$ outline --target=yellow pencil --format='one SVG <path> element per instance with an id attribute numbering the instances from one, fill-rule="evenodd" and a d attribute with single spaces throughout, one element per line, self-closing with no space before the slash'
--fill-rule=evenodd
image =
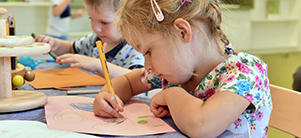
<path id="1" fill-rule="evenodd" d="M 97 41 L 96 44 L 98 51 L 101 63 L 105 78 L 106 82 L 109 92 L 110 93 L 114 95 L 116 97 L 112 84 L 111 79 L 109 72 L 109 71 L 106 60 L 104 51 L 102 46 L 102 42 L 101 41 Z M 115 98 L 116 99 L 116 103 L 117 103 L 117 99 Z M 119 115 L 116 117 L 119 118 Z"/>

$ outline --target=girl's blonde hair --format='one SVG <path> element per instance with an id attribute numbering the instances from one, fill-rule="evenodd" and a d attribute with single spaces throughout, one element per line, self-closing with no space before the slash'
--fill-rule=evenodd
<path id="1" fill-rule="evenodd" d="M 165 37 L 167 36 L 171 36 L 172 34 L 170 30 L 173 23 L 177 18 L 182 18 L 188 21 L 193 27 L 198 28 L 202 33 L 203 31 L 197 23 L 198 21 L 205 22 L 214 38 L 219 39 L 226 45 L 230 44 L 227 37 L 221 29 L 221 21 L 222 23 L 221 11 L 219 7 L 218 0 L 191 0 L 191 2 L 186 2 L 181 6 L 181 0 L 156 0 L 159 6 L 163 13 L 165 19 L 161 22 L 158 22 L 155 17 L 151 6 L 150 0 L 122 0 L 120 9 L 116 13 L 119 18 L 117 26 L 120 31 L 123 35 L 134 33 L 135 34 L 142 31 L 149 32 L 154 32 L 154 31 L 162 33 Z"/>
<path id="2" fill-rule="evenodd" d="M 100 6 L 103 4 L 106 4 L 106 7 L 111 8 L 116 12 L 118 9 L 118 5 L 120 0 L 84 0 L 84 3 L 90 6 L 94 11 L 98 11 L 100 10 Z"/>
<path id="3" fill-rule="evenodd" d="M 151 6 L 151 0 L 122 0 L 120 6 L 119 10 L 116 12 L 116 16 L 118 16 L 118 20 L 117 25 L 118 29 L 125 38 L 129 41 L 134 37 L 140 37 L 139 32 L 144 32 L 148 33 L 159 32 L 167 39 L 173 40 L 174 44 L 178 41 L 177 40 L 172 31 L 174 21 L 178 18 L 182 18 L 190 23 L 192 27 L 196 28 L 204 37 L 208 44 L 211 45 L 209 40 L 213 38 L 218 44 L 222 42 L 226 45 L 228 45 L 229 41 L 227 37 L 221 29 L 222 16 L 218 1 L 219 0 L 191 0 L 191 2 L 185 2 L 182 6 L 181 3 L 182 0 L 156 0 L 157 3 L 164 15 L 164 20 L 160 22 L 157 20 Z M 206 27 L 205 31 L 210 33 L 209 34 L 205 34 L 204 28 L 201 27 L 200 22 L 204 23 Z M 183 51 L 183 49 L 179 49 L 174 52 L 174 57 L 177 58 L 178 52 Z M 224 54 L 223 50 L 219 47 L 219 53 Z M 181 68 L 185 71 L 185 66 Z M 189 55 L 183 58 L 189 58 Z M 179 61 L 183 59 L 176 60 L 174 61 Z"/>

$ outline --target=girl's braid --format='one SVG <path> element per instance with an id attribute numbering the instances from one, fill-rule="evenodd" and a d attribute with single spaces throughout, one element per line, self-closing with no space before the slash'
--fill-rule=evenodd
<path id="1" fill-rule="evenodd" d="M 209 25 L 210 25 L 212 29 L 210 30 L 214 33 L 212 34 L 215 35 L 219 36 L 221 41 L 225 44 L 225 53 L 226 55 L 233 54 L 234 52 L 234 50 L 231 45 L 227 37 L 221 29 L 221 21 L 222 23 L 221 11 L 218 5 L 218 4 L 217 0 L 212 0 L 208 3 L 207 10 L 207 15 L 209 19 Z"/>

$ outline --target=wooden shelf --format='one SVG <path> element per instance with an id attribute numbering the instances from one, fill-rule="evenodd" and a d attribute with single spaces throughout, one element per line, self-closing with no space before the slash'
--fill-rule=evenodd
<path id="1" fill-rule="evenodd" d="M 252 23 L 270 23 L 285 22 L 297 22 L 300 20 L 298 18 L 294 18 L 292 19 L 264 19 L 252 20 Z"/>
<path id="2" fill-rule="evenodd" d="M 43 6 L 50 7 L 51 3 L 50 5 L 50 2 L 0 2 L 1 7 L 17 7 L 15 6 L 26 7 L 39 6 Z"/>

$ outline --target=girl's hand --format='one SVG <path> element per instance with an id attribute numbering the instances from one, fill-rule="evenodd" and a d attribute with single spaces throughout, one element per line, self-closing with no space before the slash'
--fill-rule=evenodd
<path id="1" fill-rule="evenodd" d="M 56 61 L 56 62 L 61 63 L 69 63 L 71 64 L 70 67 L 77 68 L 81 68 L 85 70 L 90 72 L 94 72 L 98 71 L 99 68 L 101 68 L 100 60 L 96 58 L 89 57 L 84 55 L 76 54 L 65 54 L 60 56 L 59 56 Z"/>
<path id="2" fill-rule="evenodd" d="M 49 36 L 41 35 L 37 35 L 35 39 L 35 42 L 39 42 L 48 43 L 51 47 L 51 51 L 55 53 L 56 53 L 57 49 L 58 51 L 59 45 L 57 39 L 54 38 Z"/>
<path id="3" fill-rule="evenodd" d="M 94 113 L 96 116 L 112 118 L 110 117 L 117 117 L 118 115 L 118 111 L 121 112 L 123 112 L 124 111 L 123 106 L 124 105 L 122 101 L 116 94 L 116 97 L 114 95 L 107 92 L 99 92 L 99 93 L 94 100 L 93 107 Z M 119 103 L 116 103 L 116 99 L 117 99 L 117 102 Z"/>
<path id="4" fill-rule="evenodd" d="M 152 97 L 150 105 L 150 110 L 155 116 L 160 117 L 166 117 L 170 116 L 170 113 L 167 105 L 164 99 L 163 93 L 164 95 L 164 90 L 160 92 L 159 92 Z"/>

